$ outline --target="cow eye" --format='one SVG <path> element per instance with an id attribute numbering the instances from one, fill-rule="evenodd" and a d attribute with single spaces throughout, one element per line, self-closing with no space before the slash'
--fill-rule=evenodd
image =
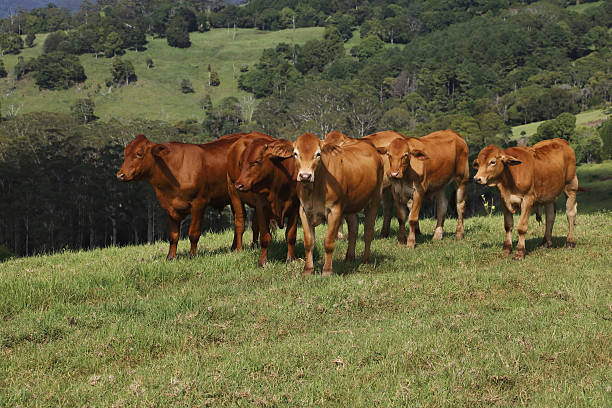
<path id="1" fill-rule="evenodd" d="M 403 155 L 403 158 L 406 159 L 409 157 L 409 154 L 407 153 Z"/>
<path id="2" fill-rule="evenodd" d="M 143 157 L 143 153 L 141 152 L 137 152 L 136 155 L 136 157 L 141 158 Z"/>
<path id="3" fill-rule="evenodd" d="M 315 154 L 315 158 L 317 158 L 321 156 L 321 153 L 320 152 L 316 152 Z"/>
<path id="4" fill-rule="evenodd" d="M 491 160 L 489 163 L 489 165 L 495 165 L 496 164 L 496 160 Z"/>
<path id="5" fill-rule="evenodd" d="M 295 151 L 293 155 L 295 155 L 293 156 L 297 158 L 298 157 L 298 153 L 296 152 Z"/>

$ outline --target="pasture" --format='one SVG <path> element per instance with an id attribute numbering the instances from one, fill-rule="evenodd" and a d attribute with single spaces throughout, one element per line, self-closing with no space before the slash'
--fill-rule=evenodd
<path id="1" fill-rule="evenodd" d="M 313 27 L 269 32 L 252 29 L 237 29 L 234 37 L 234 30 L 216 29 L 203 33 L 193 32 L 190 36 L 192 44 L 190 48 L 182 49 L 169 47 L 165 38 L 150 38 L 145 51 L 129 51 L 120 58 L 133 62 L 138 81 L 124 87 L 108 89 L 105 85 L 105 80 L 110 77 L 111 58 L 94 58 L 90 53 L 79 56 L 88 78 L 84 83 L 67 90 L 40 91 L 33 78 L 15 81 L 13 71 L 19 56 L 23 56 L 26 60 L 40 55 L 46 35 L 38 35 L 33 48 L 24 50 L 18 55 L 7 55 L 2 58 L 10 77 L 0 80 L 2 110 L 14 109 L 21 113 L 45 111 L 58 112 L 68 112 L 78 98 L 91 98 L 96 102 L 95 114 L 104 120 L 115 119 L 143 119 L 167 121 L 173 123 L 182 120 L 203 120 L 205 114 L 198 102 L 205 94 L 209 94 L 215 104 L 225 97 L 233 96 L 239 99 L 249 94 L 238 90 L 237 83 L 241 65 L 247 65 L 252 68 L 265 48 L 273 48 L 279 43 L 302 44 L 311 39 L 322 38 L 324 27 Z M 208 87 L 208 64 L 219 73 L 221 83 L 219 87 Z M 183 78 L 192 81 L 195 93 L 185 94 L 181 92 L 180 85 Z M 152 58 L 154 68 L 147 69 L 146 58 Z"/>
<path id="2" fill-rule="evenodd" d="M 596 127 L 609 118 L 611 113 L 606 110 L 602 109 L 596 109 L 598 110 L 587 111 L 576 114 L 576 127 Z M 545 121 L 540 121 L 538 122 L 533 122 L 526 124 L 512 127 L 512 134 L 511 139 L 516 140 L 522 137 L 529 137 L 532 135 L 537 133 L 537 128 Z M 520 134 L 525 131 L 525 136 Z"/>
<path id="3" fill-rule="evenodd" d="M 278 231 L 271 247 L 269 266 L 257 268 L 258 250 L 229 253 L 232 231 L 202 236 L 197 259 L 187 259 L 188 241 L 180 241 L 178 261 L 165 262 L 167 243 L 56 254 L 11 260 L 0 264 L 0 406 L 220 406 L 230 405 L 403 406 L 609 406 L 612 402 L 612 213 L 605 211 L 577 216 L 577 247 L 572 250 L 563 248 L 567 225 L 564 214 L 559 213 L 553 235 L 554 249 L 538 248 L 545 227 L 531 218 L 526 260 L 520 262 L 501 255 L 504 225 L 500 215 L 467 218 L 465 239 L 457 242 L 453 235 L 456 219 L 447 220 L 444 241 L 432 242 L 433 219 L 422 220 L 423 236 L 418 236 L 416 250 L 396 246 L 397 221 L 392 221 L 392 238 L 373 240 L 373 265 L 342 264 L 346 241 L 339 242 L 334 256 L 336 276 L 301 278 L 303 260 L 286 264 L 283 231 Z M 318 228 L 314 270 L 321 272 L 323 227 Z M 298 232 L 297 256 L 303 257 L 302 231 Z M 356 252 L 359 260 L 364 245 L 360 236 Z"/>

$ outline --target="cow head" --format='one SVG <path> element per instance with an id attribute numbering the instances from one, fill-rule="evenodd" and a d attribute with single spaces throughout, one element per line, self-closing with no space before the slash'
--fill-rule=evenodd
<path id="1" fill-rule="evenodd" d="M 137 181 L 145 179 L 149 174 L 152 167 L 154 166 L 156 157 L 161 157 L 168 154 L 169 150 L 167 146 L 154 143 L 149 140 L 143 135 L 139 135 L 127 145 L 124 151 L 124 161 L 120 169 L 117 174 L 117 178 L 122 181 Z"/>
<path id="2" fill-rule="evenodd" d="M 390 179 L 399 179 L 403 178 L 409 168 L 421 176 L 423 172 L 423 162 L 429 158 L 424 150 L 423 143 L 414 138 L 410 139 L 394 139 L 387 148 L 383 147 L 376 148 L 380 154 L 386 155 L 389 161 L 389 171 L 387 175 Z"/>
<path id="3" fill-rule="evenodd" d="M 346 141 L 350 140 L 348 137 L 341 132 L 337 131 L 332 131 L 325 136 L 324 143 L 327 145 L 335 145 L 339 146 L 346 142 Z"/>
<path id="4" fill-rule="evenodd" d="M 259 184 L 273 173 L 275 165 L 273 161 L 286 159 L 293 156 L 293 146 L 291 142 L 284 140 L 279 140 L 271 142 L 264 140 L 254 140 L 242 154 L 240 161 L 241 165 L 241 170 L 240 175 L 235 183 L 235 187 L 240 191 L 250 191 L 255 185 Z"/>
<path id="5" fill-rule="evenodd" d="M 491 145 L 482 149 L 477 157 L 473 162 L 473 168 L 477 170 L 474 181 L 480 184 L 486 184 L 491 186 L 495 185 L 506 167 L 520 164 L 521 161 L 512 156 L 507 154 L 496 146 Z"/>

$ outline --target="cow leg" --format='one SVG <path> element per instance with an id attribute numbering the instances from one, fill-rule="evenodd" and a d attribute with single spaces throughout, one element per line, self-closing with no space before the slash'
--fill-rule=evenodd
<path id="1" fill-rule="evenodd" d="M 411 212 L 413 202 L 413 198 L 412 197 L 407 201 L 406 206 L 409 212 L 410 210 Z M 421 235 L 420 225 L 417 219 L 417 224 L 415 230 L 415 234 L 417 235 Z M 404 243 L 405 245 L 405 242 Z"/>
<path id="2" fill-rule="evenodd" d="M 181 219 L 175 219 L 170 216 L 169 215 L 168 220 L 169 238 L 170 246 L 169 251 L 167 256 L 167 260 L 172 260 L 176 258 L 177 246 L 179 239 L 180 225 Z"/>
<path id="3" fill-rule="evenodd" d="M 305 212 L 300 205 L 299 215 L 303 226 L 304 237 L 305 257 L 305 263 L 303 273 L 303 275 L 312 275 L 314 271 L 313 254 L 314 245 L 315 233 L 314 223 L 309 220 Z"/>
<path id="4" fill-rule="evenodd" d="M 371 255 L 370 248 L 371 244 L 374 234 L 374 226 L 378 209 L 380 202 L 380 195 L 378 197 L 372 200 L 369 206 L 365 209 L 364 232 L 364 242 L 365 244 L 363 258 L 362 262 L 365 264 L 369 264 L 371 261 Z"/>
<path id="5" fill-rule="evenodd" d="M 552 247 L 552 232 L 556 214 L 555 211 L 555 206 L 554 202 L 545 205 L 546 222 L 545 227 L 545 231 L 544 238 L 542 243 L 544 247 L 548 248 Z"/>
<path id="6" fill-rule="evenodd" d="M 503 208 L 504 220 L 504 226 L 506 234 L 505 239 L 503 246 L 503 253 L 506 255 L 510 255 L 512 251 L 513 246 L 512 245 L 512 232 L 514 221 L 513 214 L 507 209 L 505 205 L 501 208 Z"/>
<path id="7" fill-rule="evenodd" d="M 399 200 L 399 197 L 395 193 L 392 188 L 393 197 L 396 205 L 398 224 L 398 245 L 406 245 L 406 231 L 405 224 L 407 216 L 407 206 Z"/>
<path id="8" fill-rule="evenodd" d="M 348 232 L 348 245 L 346 254 L 345 261 L 351 261 L 351 262 L 355 260 L 355 251 L 356 243 L 358 232 L 358 218 L 357 214 L 353 214 L 345 216 Z"/>
<path id="9" fill-rule="evenodd" d="M 443 237 L 443 228 L 448 206 L 448 200 L 446 196 L 445 190 L 443 187 L 436 195 L 436 213 L 437 223 L 436 227 L 434 231 L 433 240 L 441 240 Z"/>
<path id="10" fill-rule="evenodd" d="M 264 199 L 257 197 L 257 204 L 255 213 L 257 217 L 256 221 L 257 221 L 259 231 L 260 253 L 260 258 L 258 262 L 258 266 L 261 267 L 265 265 L 268 261 L 267 256 L 269 245 L 271 241 L 271 234 L 269 229 L 270 219 L 268 212 L 264 206 Z"/>
<path id="11" fill-rule="evenodd" d="M 242 240 L 244 231 L 245 219 L 245 209 L 235 189 L 229 180 L 229 175 L 228 177 L 228 191 L 230 198 L 230 202 L 232 210 L 234 217 L 234 240 L 231 249 L 237 251 L 237 252 L 242 250 Z"/>
<path id="12" fill-rule="evenodd" d="M 295 253 L 295 246 L 297 233 L 298 219 L 298 212 L 296 208 L 288 211 L 288 218 L 286 226 L 285 236 L 287 245 L 287 256 L 286 261 L 289 262 L 296 260 Z"/>
<path id="13" fill-rule="evenodd" d="M 461 181 L 458 185 L 456 193 L 456 206 L 458 217 L 456 233 L 456 237 L 461 240 L 464 236 L 464 213 L 466 204 L 465 201 L 465 196 L 466 182 Z"/>
<path id="14" fill-rule="evenodd" d="M 339 208 L 334 208 L 327 214 L 328 229 L 324 240 L 325 260 L 322 272 L 323 275 L 332 275 L 332 263 L 333 253 L 337 236 L 338 229 L 343 217 Z"/>
<path id="15" fill-rule="evenodd" d="M 201 233 L 201 227 L 203 216 L 206 208 L 206 205 L 201 206 L 192 208 L 191 216 L 192 216 L 188 234 L 191 245 L 189 253 L 189 257 L 195 257 L 197 254 L 197 247 L 198 243 Z"/>
<path id="16" fill-rule="evenodd" d="M 337 239 L 340 240 L 344 240 L 343 227 L 343 221 L 341 221 L 339 227 L 337 235 Z M 348 221 L 347 222 L 348 224 Z"/>
<path id="17" fill-rule="evenodd" d="M 252 232 L 252 241 L 251 248 L 253 249 L 258 247 L 259 243 L 260 230 L 260 226 L 258 220 L 258 213 L 257 206 L 256 208 L 255 206 L 251 224 Z"/>
<path id="18" fill-rule="evenodd" d="M 407 248 L 415 248 L 415 232 L 418 225 L 418 220 L 421 206 L 423 198 L 423 194 L 419 191 L 415 189 L 413 196 L 413 201 L 408 218 L 409 227 L 410 229 L 406 244 Z"/>
<path id="19" fill-rule="evenodd" d="M 568 221 L 569 229 L 568 234 L 566 240 L 566 246 L 569 247 L 574 248 L 576 244 L 574 234 L 574 226 L 577 213 L 577 206 L 576 195 L 578 187 L 578 180 L 576 175 L 571 182 L 565 187 L 565 193 L 567 197 L 566 206 L 566 214 Z"/>
<path id="20" fill-rule="evenodd" d="M 390 224 L 392 215 L 393 201 L 393 197 L 390 186 L 389 188 L 384 189 L 382 194 L 383 216 L 383 226 L 381 232 L 381 237 L 385 238 L 389 237 L 390 231 Z"/>
<path id="21" fill-rule="evenodd" d="M 526 252 L 525 245 L 525 239 L 528 228 L 528 223 L 531 212 L 532 202 L 526 198 L 523 198 L 521 205 L 521 212 L 517 228 L 518 237 L 519 236 L 515 255 L 514 259 L 519 260 L 523 260 Z"/>

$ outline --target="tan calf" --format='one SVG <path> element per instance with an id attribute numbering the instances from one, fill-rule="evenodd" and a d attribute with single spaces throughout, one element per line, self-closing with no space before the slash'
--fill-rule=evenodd
<path id="1" fill-rule="evenodd" d="M 465 187 L 469 179 L 468 150 L 466 142 L 456 133 L 450 130 L 446 130 L 433 133 L 420 138 L 397 139 L 392 141 L 388 148 L 378 148 L 379 153 L 387 155 L 389 163 L 389 177 L 391 181 L 393 196 L 397 206 L 399 225 L 398 241 L 410 248 L 415 248 L 415 237 L 421 204 L 425 196 L 435 196 L 437 205 L 436 211 L 437 223 L 433 238 L 435 240 L 442 239 L 444 222 L 447 210 L 448 202 L 445 191 L 446 186 L 454 180 L 457 185 L 456 199 L 457 203 L 458 223 L 455 236 L 462 238 L 464 234 L 463 217 L 465 206 Z M 405 229 L 406 209 L 412 198 L 412 203 L 408 217 L 410 231 L 407 238 Z"/>
<path id="2" fill-rule="evenodd" d="M 474 178 L 475 182 L 498 188 L 503 203 L 504 221 L 506 236 L 503 248 L 505 254 L 510 254 L 512 250 L 513 215 L 519 208 L 521 213 L 517 230 L 519 238 L 514 259 L 523 259 L 525 255 L 525 236 L 532 206 L 543 206 L 546 214 L 546 224 L 543 244 L 547 247 L 552 246 L 552 232 L 555 216 L 554 202 L 563 191 L 567 196 L 566 211 L 569 227 L 566 243 L 568 247 L 575 247 L 574 224 L 577 212 L 576 193 L 578 189 L 578 180 L 576 175 L 575 152 L 564 139 L 556 139 L 540 141 L 532 147 L 514 147 L 503 150 L 493 145 L 483 148 L 472 166 L 478 171 Z"/>
<path id="3" fill-rule="evenodd" d="M 364 238 L 365 244 L 363 263 L 370 263 L 370 244 L 373 237 L 375 219 L 381 195 L 383 172 L 382 160 L 372 146 L 366 143 L 348 143 L 341 146 L 325 144 L 312 133 L 304 133 L 293 143 L 286 141 L 283 146 L 277 145 L 276 154 L 280 157 L 294 156 L 298 182 L 297 191 L 300 202 L 300 216 L 304 231 L 304 243 L 306 255 L 304 274 L 309 275 L 314 272 L 313 253 L 316 226 L 327 219 L 328 229 L 324 242 L 325 254 L 324 275 L 332 274 L 332 257 L 339 226 L 344 215 L 346 215 L 349 239 L 346 260 L 354 260 L 357 231 L 357 212 L 365 210 Z"/>

